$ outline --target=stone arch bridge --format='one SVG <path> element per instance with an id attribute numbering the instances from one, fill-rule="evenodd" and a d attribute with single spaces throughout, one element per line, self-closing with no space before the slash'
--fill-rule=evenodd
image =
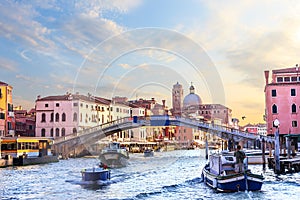
<path id="1" fill-rule="evenodd" d="M 232 140 L 237 142 L 243 140 L 259 141 L 264 142 L 274 143 L 274 138 L 267 136 L 256 135 L 231 128 L 201 121 L 182 117 L 162 116 L 138 117 L 128 117 L 120 119 L 107 123 L 83 130 L 75 134 L 64 137 L 56 138 L 52 147 L 53 151 L 57 154 L 60 154 L 64 156 L 68 156 L 72 152 L 77 152 L 79 153 L 85 150 L 87 145 L 90 145 L 106 137 L 118 132 L 143 126 L 181 126 L 190 127 L 196 129 L 202 130 L 208 133 L 213 134 L 223 139 L 228 140 Z"/>

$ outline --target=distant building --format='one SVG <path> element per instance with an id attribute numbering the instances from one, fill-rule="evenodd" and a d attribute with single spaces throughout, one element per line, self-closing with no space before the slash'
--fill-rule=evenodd
<path id="1" fill-rule="evenodd" d="M 277 129 L 273 125 L 274 120 L 277 119 L 280 121 L 280 134 L 300 134 L 299 114 L 300 102 L 300 72 L 297 64 L 296 67 L 274 70 L 272 69 L 271 82 L 269 82 L 269 71 L 265 71 L 265 83 L 266 81 L 265 90 L 265 111 L 267 126 L 267 131 L 268 135 L 273 135 Z"/>
<path id="2" fill-rule="evenodd" d="M 14 108 L 15 122 L 15 135 L 20 136 L 35 137 L 35 109 L 31 109 L 31 110 L 27 112 L 27 110 L 23 110 L 21 106 Z"/>
<path id="3" fill-rule="evenodd" d="M 12 93 L 13 87 L 11 86 L 6 83 L 0 81 L 0 136 L 14 136 L 15 134 L 15 130 L 14 132 L 15 126 L 15 121 L 13 109 L 13 104 Z"/>
<path id="4" fill-rule="evenodd" d="M 267 131 L 266 124 L 258 123 L 260 124 L 248 124 L 244 126 L 243 127 L 243 131 L 257 135 L 265 135 L 263 136 L 267 135 Z"/>

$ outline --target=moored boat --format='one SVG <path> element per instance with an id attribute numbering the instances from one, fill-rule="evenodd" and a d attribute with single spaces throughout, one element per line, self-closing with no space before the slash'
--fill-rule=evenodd
<path id="1" fill-rule="evenodd" d="M 246 168 L 243 172 L 236 172 L 235 169 L 236 158 L 232 155 L 227 155 L 216 153 L 209 156 L 209 162 L 204 168 L 202 172 L 202 179 L 208 186 L 221 192 L 229 192 L 246 191 L 244 190 L 251 191 L 256 191 L 261 190 L 262 185 L 264 177 L 258 174 L 253 174 L 250 170 Z"/>
<path id="2" fill-rule="evenodd" d="M 119 142 L 111 142 L 107 147 L 102 150 L 99 156 L 101 163 L 109 167 L 110 168 L 118 168 L 122 167 L 127 166 L 129 158 L 129 153 L 125 148 L 121 148 Z"/>
<path id="3" fill-rule="evenodd" d="M 58 157 L 53 155 L 51 151 L 51 146 L 53 142 L 53 138 L 41 137 L 2 137 L 1 140 L 1 157 L 3 158 L 8 157 L 12 157 L 13 165 L 16 166 L 20 166 L 38 164 L 43 164 L 53 162 L 58 162 Z M 8 160 L 7 165 L 11 165 L 11 160 Z"/>

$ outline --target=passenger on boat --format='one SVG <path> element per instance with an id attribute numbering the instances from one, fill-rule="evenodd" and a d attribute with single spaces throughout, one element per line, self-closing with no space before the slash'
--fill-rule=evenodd
<path id="1" fill-rule="evenodd" d="M 236 164 L 235 171 L 238 172 L 242 172 L 244 171 L 243 162 L 244 158 L 246 158 L 246 157 L 245 153 L 241 150 L 241 146 L 239 145 L 237 145 L 237 149 L 235 153 L 234 154 L 235 158 L 236 156 Z"/>
<path id="2" fill-rule="evenodd" d="M 109 168 L 108 167 L 108 166 L 101 162 L 100 161 L 99 167 L 105 169 Z"/>

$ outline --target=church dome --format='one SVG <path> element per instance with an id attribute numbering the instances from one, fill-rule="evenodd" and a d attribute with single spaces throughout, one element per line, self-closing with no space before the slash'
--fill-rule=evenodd
<path id="1" fill-rule="evenodd" d="M 202 104 L 202 101 L 200 97 L 196 94 L 195 93 L 195 89 L 193 85 L 191 85 L 190 88 L 190 94 L 189 94 L 185 97 L 183 101 L 183 105 L 184 107 L 195 106 Z"/>
<path id="2" fill-rule="evenodd" d="M 184 98 L 183 102 L 183 106 L 186 107 L 191 106 L 198 105 L 202 104 L 202 101 L 200 97 L 196 94 L 189 94 Z"/>

